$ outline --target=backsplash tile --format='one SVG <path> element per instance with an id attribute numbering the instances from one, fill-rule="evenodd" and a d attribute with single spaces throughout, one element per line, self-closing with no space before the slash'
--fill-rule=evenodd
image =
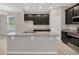
<path id="1" fill-rule="evenodd" d="M 79 26 L 79 25 L 68 25 L 68 28 L 73 30 L 77 30 L 77 29 Z"/>

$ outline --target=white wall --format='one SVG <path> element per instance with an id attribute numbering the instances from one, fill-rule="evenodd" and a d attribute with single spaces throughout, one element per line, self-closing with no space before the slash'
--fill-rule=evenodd
<path id="1" fill-rule="evenodd" d="M 6 15 L 9 16 L 14 16 L 16 21 L 16 33 L 18 33 L 18 34 L 23 32 L 24 21 L 23 16 L 24 15 L 23 12 L 10 12 Z"/>
<path id="2" fill-rule="evenodd" d="M 16 20 L 16 33 L 18 33 L 18 34 L 23 32 L 24 26 L 24 13 L 22 12 L 8 12 L 8 14 L 4 16 L 2 15 L 0 15 L 0 34 L 6 34 L 7 32 L 7 16 L 14 16 Z"/>
<path id="3" fill-rule="evenodd" d="M 0 15 L 0 35 L 5 34 L 6 34 L 6 20 L 7 22 L 6 17 L 8 16 L 2 15 Z"/>
<path id="4" fill-rule="evenodd" d="M 4 15 L 0 15 L 0 35 L 6 34 L 6 20 L 7 22 L 6 17 L 8 17 Z M 3 39 L 5 38 L 0 36 L 0 54 L 5 54 L 6 52 L 7 45 L 6 47 L 7 44 L 6 39 Z"/>

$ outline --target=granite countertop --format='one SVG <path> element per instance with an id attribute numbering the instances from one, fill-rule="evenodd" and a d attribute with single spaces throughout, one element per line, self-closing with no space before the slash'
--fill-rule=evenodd
<path id="1" fill-rule="evenodd" d="M 60 36 L 54 32 L 40 32 L 28 33 L 18 33 L 18 34 L 14 32 L 10 33 L 2 35 L 3 36 Z"/>
<path id="2" fill-rule="evenodd" d="M 79 38 L 79 31 L 76 30 L 66 29 L 61 30 L 68 33 L 68 35 L 72 35 L 71 36 Z"/>
<path id="3" fill-rule="evenodd" d="M 77 32 L 77 30 L 67 29 L 62 29 L 62 31 L 67 32 Z"/>
<path id="4" fill-rule="evenodd" d="M 72 35 L 71 36 L 79 38 L 79 32 L 75 31 L 76 32 L 69 32 L 68 35 Z"/>

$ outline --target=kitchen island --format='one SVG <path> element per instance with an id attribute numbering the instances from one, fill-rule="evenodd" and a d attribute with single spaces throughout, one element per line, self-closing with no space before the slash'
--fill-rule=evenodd
<path id="1" fill-rule="evenodd" d="M 1 35 L 7 39 L 7 54 L 57 54 L 56 47 L 56 40 L 57 42 L 56 38 L 60 35 L 55 34 L 57 33 L 51 32 L 37 32 L 33 33 L 23 33 L 21 34 L 11 33 L 3 35 Z"/>

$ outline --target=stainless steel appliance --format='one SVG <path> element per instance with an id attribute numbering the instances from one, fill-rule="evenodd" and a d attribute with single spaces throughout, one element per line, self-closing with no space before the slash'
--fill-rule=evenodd
<path id="1" fill-rule="evenodd" d="M 76 17 L 72 17 L 72 23 L 77 23 L 78 25 L 79 21 L 79 16 L 74 16 Z"/>

